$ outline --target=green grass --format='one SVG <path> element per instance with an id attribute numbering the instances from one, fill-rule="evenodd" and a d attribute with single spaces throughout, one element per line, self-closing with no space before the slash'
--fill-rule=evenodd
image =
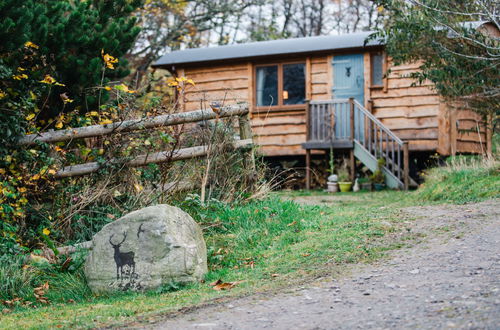
<path id="1" fill-rule="evenodd" d="M 395 214 L 387 208 L 374 215 L 372 211 L 391 201 L 397 192 L 380 193 L 379 198 L 361 206 L 353 204 L 333 208 L 314 206 L 303 206 L 291 201 L 283 201 L 277 197 L 233 207 L 221 204 L 210 210 L 211 216 L 196 214 L 202 223 L 210 228 L 205 231 L 209 255 L 210 270 L 206 278 L 206 283 L 193 284 L 178 291 L 163 293 L 152 292 L 143 294 L 127 293 L 105 297 L 96 297 L 88 294 L 81 286 L 81 279 L 72 277 L 49 280 L 53 296 L 46 295 L 54 301 L 76 300 L 75 304 L 55 303 L 51 306 L 34 309 L 19 308 L 11 313 L 2 316 L 0 327 L 52 328 L 57 326 L 70 327 L 98 327 L 129 322 L 138 316 L 147 317 L 222 297 L 264 291 L 287 286 L 325 271 L 325 267 L 341 270 L 341 264 L 373 260 L 380 256 L 390 244 L 375 244 L 378 240 L 394 230 L 379 223 L 384 219 L 395 219 Z M 216 292 L 207 283 L 217 279 L 228 281 L 245 281 L 229 292 Z"/>
<path id="2" fill-rule="evenodd" d="M 460 204 L 494 198 L 500 197 L 500 165 L 498 161 L 479 159 L 475 157 L 456 157 L 450 158 L 447 162 L 447 166 L 430 169 L 426 176 L 426 181 L 420 188 L 417 193 L 417 198 L 426 201 L 446 202 Z"/>
<path id="3" fill-rule="evenodd" d="M 270 198 L 241 205 L 228 205 L 214 201 L 207 207 L 202 207 L 194 200 L 182 205 L 204 228 L 208 250 L 209 268 L 205 283 L 192 284 L 182 288 L 171 285 L 155 292 L 139 293 L 122 293 L 110 296 L 95 296 L 89 293 L 80 271 L 69 273 L 48 273 L 41 277 L 30 277 L 20 271 L 20 264 L 14 269 L 0 266 L 0 280 L 9 278 L 9 291 L 29 295 L 29 288 L 34 285 L 33 281 L 49 281 L 51 287 L 47 295 L 53 305 L 34 309 L 20 307 L 0 318 L 0 328 L 32 328 L 75 327 L 86 328 L 116 326 L 138 321 L 147 322 L 179 309 L 223 300 L 231 297 L 275 290 L 288 287 L 323 274 L 337 274 L 342 272 L 349 263 L 368 262 L 381 257 L 387 249 L 399 248 L 413 237 L 404 229 L 405 225 L 399 215 L 398 209 L 409 205 L 450 202 L 461 203 L 499 197 L 499 168 L 496 162 L 485 163 L 469 159 L 457 159 L 450 162 L 448 167 L 431 170 L 428 174 L 426 183 L 416 192 L 387 191 L 374 193 L 350 193 L 337 195 L 347 197 L 322 206 L 311 206 L 301 205 L 283 198 L 298 198 L 306 196 L 322 202 L 324 193 L 318 191 L 308 192 L 284 192 L 273 194 Z M 223 292 L 215 291 L 207 284 L 218 279 L 225 281 L 244 281 L 232 290 Z M 1 271 L 12 272 L 1 275 Z M 67 304 L 70 299 L 76 303 Z"/>

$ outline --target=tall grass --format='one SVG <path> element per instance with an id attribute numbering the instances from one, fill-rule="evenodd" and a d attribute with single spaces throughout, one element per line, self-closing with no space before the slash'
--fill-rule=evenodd
<path id="1" fill-rule="evenodd" d="M 422 200 L 431 201 L 443 201 L 461 204 L 469 202 L 475 202 L 487 199 L 500 197 L 500 162 L 493 158 L 487 158 L 467 156 L 458 156 L 448 159 L 445 166 L 430 169 L 426 174 L 424 183 L 417 192 L 417 197 Z"/>

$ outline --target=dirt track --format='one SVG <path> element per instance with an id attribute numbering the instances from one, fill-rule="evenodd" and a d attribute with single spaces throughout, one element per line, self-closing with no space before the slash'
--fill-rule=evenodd
<path id="1" fill-rule="evenodd" d="M 258 296 L 244 298 L 220 305 L 204 308 L 173 318 L 151 326 L 160 329 L 260 329 L 264 328 L 283 329 L 382 329 L 421 328 L 425 329 L 448 328 L 481 329 L 500 329 L 500 200 L 486 202 L 459 206 L 449 205 L 410 208 L 404 210 L 406 216 L 419 219 L 410 222 L 411 231 L 423 234 L 423 242 L 413 247 L 394 251 L 389 258 L 370 265 L 355 265 L 348 276 L 340 279 L 324 278 L 310 285 L 267 297 Z"/>

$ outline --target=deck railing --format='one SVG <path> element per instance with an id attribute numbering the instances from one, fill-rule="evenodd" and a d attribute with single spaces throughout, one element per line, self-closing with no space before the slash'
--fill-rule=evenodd
<path id="1" fill-rule="evenodd" d="M 340 141 L 350 141 L 361 147 L 373 157 L 377 159 L 383 158 L 385 161 L 385 168 L 396 178 L 402 183 L 405 189 L 408 189 L 409 183 L 409 172 L 408 143 L 403 141 L 399 138 L 358 102 L 352 99 L 337 99 L 322 101 L 310 101 L 307 116 L 307 138 L 308 142 L 315 142 L 332 143 Z"/>

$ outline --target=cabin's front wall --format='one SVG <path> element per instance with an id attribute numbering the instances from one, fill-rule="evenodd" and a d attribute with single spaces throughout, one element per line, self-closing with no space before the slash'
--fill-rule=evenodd
<path id="1" fill-rule="evenodd" d="M 400 138 L 410 142 L 410 151 L 435 151 L 443 155 L 449 155 L 458 152 L 478 153 L 486 148 L 479 143 L 480 139 L 484 144 L 487 138 L 484 127 L 480 125 L 479 117 L 471 111 L 449 107 L 442 102 L 429 81 L 418 84 L 409 77 L 410 73 L 418 69 L 418 64 L 395 66 L 388 60 L 384 70 L 390 68 L 390 74 L 384 78 L 383 86 L 373 87 L 371 81 L 371 52 L 364 52 L 364 105 L 369 110 Z M 306 108 L 298 106 L 293 109 L 264 109 L 255 107 L 255 62 L 240 62 L 226 65 L 222 64 L 198 67 L 187 67 L 178 69 L 178 75 L 187 77 L 195 81 L 195 86 L 190 86 L 178 97 L 184 111 L 208 108 L 211 102 L 216 101 L 225 104 L 233 104 L 237 102 L 246 102 L 250 103 L 252 124 L 255 140 L 263 154 L 267 156 L 285 156 L 306 154 L 300 145 L 306 141 Z M 296 61 L 304 61 L 306 70 L 306 100 L 327 100 L 332 98 L 333 71 L 332 62 L 335 54 L 292 59 Z M 476 129 L 479 123 L 480 134 L 462 131 Z"/>

